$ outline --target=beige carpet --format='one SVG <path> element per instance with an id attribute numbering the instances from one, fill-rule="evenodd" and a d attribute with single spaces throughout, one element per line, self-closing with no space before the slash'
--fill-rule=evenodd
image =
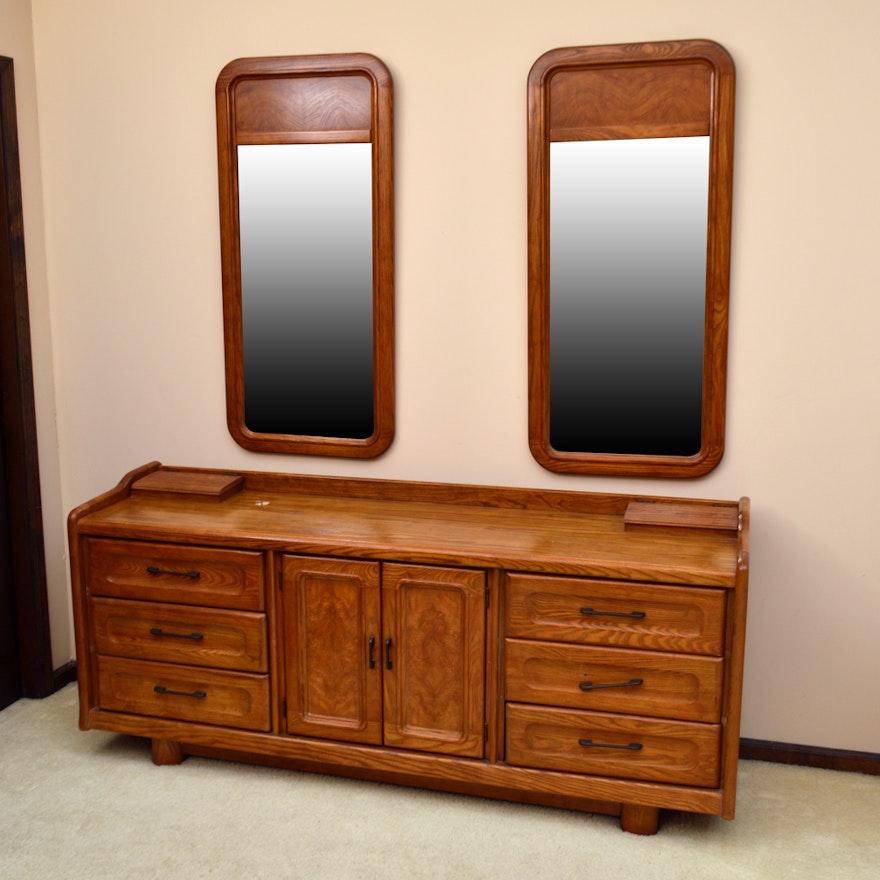
<path id="1" fill-rule="evenodd" d="M 229 878 L 233 880 L 312 878 L 382 880 L 413 878 L 587 880 L 594 878 L 697 880 L 880 878 L 880 777 L 743 761 L 737 819 L 731 823 L 714 817 L 663 813 L 659 835 L 646 838 L 622 833 L 613 818 L 192 758 L 177 767 L 154 767 L 143 740 L 77 728 L 76 687 L 72 685 L 45 701 L 22 700 L 0 713 L 0 877 L 4 880 L 65 880 L 114 878 Z"/>

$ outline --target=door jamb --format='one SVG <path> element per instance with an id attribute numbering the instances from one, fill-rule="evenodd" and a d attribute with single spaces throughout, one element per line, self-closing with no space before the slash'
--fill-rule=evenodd
<path id="1" fill-rule="evenodd" d="M 0 55 L 0 203 L 6 223 L 7 234 L 0 233 L 0 417 L 4 440 L 2 465 L 6 475 L 9 509 L 9 524 L 22 696 L 31 698 L 48 696 L 55 690 L 52 664 L 36 424 L 26 273 L 16 109 L 12 59 Z"/>

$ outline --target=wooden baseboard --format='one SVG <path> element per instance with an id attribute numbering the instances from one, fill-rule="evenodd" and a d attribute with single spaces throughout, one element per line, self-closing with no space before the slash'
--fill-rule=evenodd
<path id="1" fill-rule="evenodd" d="M 743 738 L 740 742 L 740 758 L 747 760 L 754 760 L 788 764 L 851 772 L 858 772 L 871 775 L 880 775 L 880 754 L 783 743 Z"/>
<path id="2" fill-rule="evenodd" d="M 743 759 L 804 766 L 849 772 L 856 772 L 872 775 L 880 775 L 880 754 L 783 743 L 753 739 L 741 738 L 739 756 Z M 72 660 L 53 672 L 53 692 L 77 680 L 76 661 Z"/>
<path id="3" fill-rule="evenodd" d="M 56 692 L 67 685 L 77 680 L 76 660 L 72 660 L 57 669 L 53 670 L 52 681 L 52 693 Z"/>

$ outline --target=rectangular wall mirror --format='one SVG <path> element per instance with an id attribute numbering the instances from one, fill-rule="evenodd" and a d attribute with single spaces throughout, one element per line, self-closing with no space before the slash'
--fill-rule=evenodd
<path id="1" fill-rule="evenodd" d="M 384 452 L 393 440 L 394 418 L 392 81 L 386 66 L 371 54 L 239 59 L 224 67 L 216 86 L 228 424 L 235 441 L 250 450 L 372 458 Z"/>
<path id="2" fill-rule="evenodd" d="M 559 472 L 681 477 L 702 475 L 715 467 L 723 454 L 732 168 L 734 69 L 727 51 L 709 40 L 560 49 L 545 54 L 535 63 L 529 77 L 529 429 L 532 454 L 546 468 Z"/>

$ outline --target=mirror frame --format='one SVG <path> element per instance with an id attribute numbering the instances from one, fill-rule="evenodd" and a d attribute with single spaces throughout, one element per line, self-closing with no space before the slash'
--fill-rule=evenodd
<path id="1" fill-rule="evenodd" d="M 529 445 L 533 456 L 544 468 L 561 473 L 662 477 L 696 477 L 711 471 L 722 458 L 724 446 L 733 157 L 735 68 L 729 53 L 717 43 L 706 40 L 563 48 L 544 53 L 534 64 L 528 77 L 528 237 Z M 706 285 L 700 452 L 690 456 L 556 451 L 550 444 L 549 364 L 550 360 L 550 236 L 549 229 L 550 141 L 703 136 L 710 136 Z"/>
<path id="2" fill-rule="evenodd" d="M 394 438 L 394 291 L 393 86 L 390 71 L 380 59 L 365 53 L 236 59 L 225 66 L 216 80 L 216 95 L 227 418 L 228 429 L 238 444 L 251 451 L 372 458 L 385 452 Z M 312 144 L 364 142 L 372 143 L 373 329 L 373 385 L 374 431 L 368 439 L 252 432 L 246 425 L 242 330 L 242 302 L 237 149 L 239 144 Z M 357 81 L 363 77 L 370 83 L 367 90 Z"/>

